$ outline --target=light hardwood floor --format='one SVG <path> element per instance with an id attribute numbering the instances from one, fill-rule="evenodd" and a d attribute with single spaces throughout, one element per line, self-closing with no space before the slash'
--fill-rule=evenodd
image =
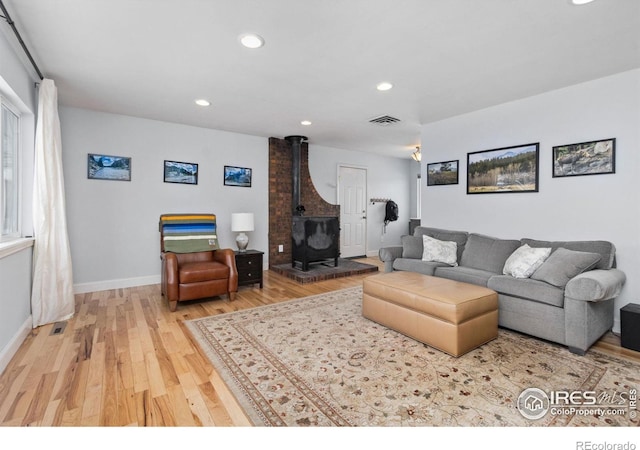
<path id="1" fill-rule="evenodd" d="M 176 312 L 171 312 L 157 285 L 81 294 L 76 296 L 76 315 L 68 321 L 62 334 L 52 334 L 52 325 L 43 326 L 31 332 L 0 378 L 0 426 L 246 426 L 250 424 L 217 373 L 191 340 L 182 321 L 254 307 L 358 285 L 368 274 L 302 285 L 267 270 L 263 290 L 257 287 L 241 287 L 234 301 L 220 299 L 180 303 Z M 640 354 L 620 347 L 619 338 L 609 333 L 595 346 L 613 354 L 640 361 Z M 359 261 L 382 266 L 376 258 L 367 258 Z"/>

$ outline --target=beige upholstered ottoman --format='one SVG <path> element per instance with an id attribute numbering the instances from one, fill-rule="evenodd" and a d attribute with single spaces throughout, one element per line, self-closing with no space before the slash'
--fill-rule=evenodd
<path id="1" fill-rule="evenodd" d="M 460 356 L 497 337 L 498 333 L 498 301 L 496 292 L 488 288 L 412 272 L 399 271 L 370 276 L 363 281 L 363 316 L 367 318 L 456 357 Z"/>

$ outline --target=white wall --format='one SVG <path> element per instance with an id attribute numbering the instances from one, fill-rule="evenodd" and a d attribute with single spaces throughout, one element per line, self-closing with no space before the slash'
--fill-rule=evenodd
<path id="1" fill-rule="evenodd" d="M 256 230 L 249 234 L 251 248 L 267 251 L 268 241 L 268 140 L 264 138 L 67 107 L 60 107 L 68 224 L 76 293 L 159 282 L 160 269 L 158 220 L 161 213 L 211 212 L 217 215 L 218 235 L 221 246 L 235 249 L 235 234 L 230 231 L 230 220 L 232 212 L 253 212 L 256 216 Z M 132 177 L 131 182 L 87 179 L 87 153 L 132 157 Z M 163 183 L 164 159 L 199 164 L 198 185 Z M 223 165 L 234 165 L 253 169 L 252 188 L 223 186 Z"/>
<path id="2" fill-rule="evenodd" d="M 318 192 L 325 200 L 333 204 L 338 203 L 337 178 L 339 165 L 353 166 L 367 169 L 367 254 L 371 256 L 377 255 L 379 248 L 391 245 L 399 245 L 401 235 L 408 234 L 410 214 L 415 213 L 415 205 L 412 209 L 410 191 L 415 185 L 415 175 L 411 177 L 410 164 L 414 161 L 407 158 L 388 157 L 356 151 L 338 149 L 316 145 L 309 143 L 309 168 L 311 177 Z M 387 225 L 385 233 L 383 224 L 385 213 L 385 203 L 372 204 L 368 200 L 372 198 L 388 198 L 398 203 L 399 215 L 398 220 Z"/>
<path id="3" fill-rule="evenodd" d="M 622 294 L 616 301 L 615 330 L 619 330 L 619 308 L 630 302 L 640 303 L 640 250 L 639 246 L 640 208 L 638 197 L 640 182 L 640 70 L 635 70 L 426 125 L 422 129 L 422 146 L 430 150 L 423 155 L 423 163 L 460 159 L 460 185 L 424 187 L 422 198 L 422 223 L 431 226 L 464 230 L 508 238 L 527 237 L 554 240 L 596 239 L 609 240 L 616 244 L 618 267 L 626 272 L 628 279 Z M 540 142 L 539 193 L 466 195 L 466 160 L 468 152 Z M 552 178 L 552 146 L 616 137 L 616 174 L 560 178 Z"/>
<path id="4" fill-rule="evenodd" d="M 159 282 L 160 269 L 158 219 L 160 214 L 172 212 L 212 212 L 216 214 L 221 245 L 235 249 L 235 234 L 230 231 L 230 215 L 234 212 L 254 212 L 256 216 L 256 230 L 250 234 L 250 247 L 266 251 L 268 244 L 268 140 L 264 138 L 61 106 L 60 111 L 68 223 L 76 293 Z M 368 197 L 386 197 L 394 199 L 400 206 L 400 220 L 388 225 L 386 234 L 382 234 L 383 204 L 369 205 L 369 229 L 367 250 L 375 254 L 381 245 L 399 244 L 401 235 L 408 232 L 410 182 L 407 178 L 410 161 L 310 145 L 309 162 L 312 179 L 320 194 L 331 203 L 336 203 L 337 164 L 355 164 L 368 168 Z M 131 182 L 121 181 L 91 180 L 87 178 L 87 153 L 99 153 L 132 157 L 132 178 Z M 198 186 L 163 183 L 163 160 L 173 160 L 200 164 Z M 252 188 L 223 186 L 223 165 L 234 165 L 253 168 Z"/>
<path id="5" fill-rule="evenodd" d="M 10 44 L 4 33 L 0 33 L 0 90 L 21 112 L 22 165 L 21 182 L 22 213 L 21 222 L 23 234 L 28 235 L 32 234 L 31 202 L 33 162 L 33 148 L 35 128 L 34 116 L 36 109 L 36 96 L 35 81 L 37 80 L 24 65 L 16 52 L 17 43 Z M 21 343 L 24 337 L 31 327 L 31 273 L 32 247 L 28 245 L 16 253 L 4 252 L 5 257 L 0 257 L 0 373 L 2 372 Z"/>
<path id="6" fill-rule="evenodd" d="M 32 246 L 10 255 L 0 258 L 0 285 L 1 289 L 0 306 L 0 374 L 2 373 L 32 327 L 30 296 L 31 296 L 31 280 Z"/>

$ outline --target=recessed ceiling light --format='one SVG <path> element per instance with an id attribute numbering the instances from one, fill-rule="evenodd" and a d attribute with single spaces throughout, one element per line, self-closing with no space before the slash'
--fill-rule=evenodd
<path id="1" fill-rule="evenodd" d="M 253 49 L 262 47 L 264 44 L 264 39 L 260 36 L 256 34 L 245 34 L 240 36 L 240 41 L 243 46 Z"/>
<path id="2" fill-rule="evenodd" d="M 196 102 L 195 103 L 200 106 L 210 106 L 210 102 L 205 99 L 198 99 L 194 101 Z"/>
<path id="3" fill-rule="evenodd" d="M 308 120 L 305 120 L 301 121 L 301 124 L 305 126 L 308 126 L 312 124 L 312 122 Z"/>
<path id="4" fill-rule="evenodd" d="M 594 0 L 572 0 L 572 3 L 576 5 L 581 5 L 589 3 L 593 1 Z"/>
<path id="5" fill-rule="evenodd" d="M 380 91 L 385 91 L 389 90 L 394 86 L 389 82 L 381 82 L 377 84 L 376 88 Z"/>

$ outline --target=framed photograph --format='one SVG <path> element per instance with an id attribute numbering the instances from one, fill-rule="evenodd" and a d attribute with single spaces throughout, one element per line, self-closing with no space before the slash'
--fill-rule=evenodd
<path id="1" fill-rule="evenodd" d="M 616 138 L 607 139 L 553 147 L 553 177 L 561 177 L 606 174 L 611 174 L 615 173 L 615 148 Z"/>
<path id="2" fill-rule="evenodd" d="M 164 160 L 164 182 L 170 183 L 193 184 L 198 184 L 198 164 Z"/>
<path id="3" fill-rule="evenodd" d="M 533 143 L 524 145 L 467 153 L 467 194 L 538 192 L 539 143 Z"/>
<path id="4" fill-rule="evenodd" d="M 224 166 L 224 185 L 230 186 L 251 187 L 252 173 L 252 168 L 247 168 L 231 166 Z"/>
<path id="5" fill-rule="evenodd" d="M 458 170 L 459 160 L 448 161 L 435 163 L 427 163 L 427 186 L 444 185 L 459 184 Z"/>
<path id="6" fill-rule="evenodd" d="M 88 164 L 87 166 L 89 179 L 113 180 L 122 181 L 131 181 L 131 157 L 114 156 L 99 154 L 88 154 Z"/>

